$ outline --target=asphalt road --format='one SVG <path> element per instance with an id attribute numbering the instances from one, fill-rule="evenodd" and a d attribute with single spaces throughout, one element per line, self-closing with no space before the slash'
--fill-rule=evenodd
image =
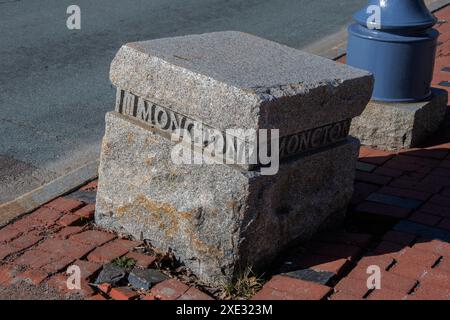
<path id="1" fill-rule="evenodd" d="M 365 0 L 117 0 L 0 0 L 0 203 L 10 200 L 76 168 L 97 158 L 104 129 L 104 113 L 113 109 L 115 93 L 108 79 L 109 65 L 115 53 L 123 43 L 134 41 L 188 34 L 224 30 L 238 30 L 247 32 L 298 48 L 302 48 L 323 37 L 339 30 L 350 21 L 352 13 L 364 4 Z M 66 8 L 73 3 L 81 7 L 81 30 L 68 30 L 66 26 Z"/>

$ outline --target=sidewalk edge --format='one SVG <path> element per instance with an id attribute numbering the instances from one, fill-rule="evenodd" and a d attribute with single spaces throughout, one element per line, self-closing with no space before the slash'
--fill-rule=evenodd
<path id="1" fill-rule="evenodd" d="M 99 160 L 95 160 L 60 177 L 13 200 L 0 205 L 0 226 L 6 225 L 14 219 L 32 211 L 46 203 L 75 189 L 98 177 L 98 170 Z"/>

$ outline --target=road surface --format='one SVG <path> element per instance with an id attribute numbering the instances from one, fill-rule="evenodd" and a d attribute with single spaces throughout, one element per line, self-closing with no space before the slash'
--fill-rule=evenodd
<path id="1" fill-rule="evenodd" d="M 302 48 L 325 36 L 338 31 L 351 20 L 351 14 L 364 4 L 365 0 L 122 0 L 0 0 L 0 204 L 13 199 L 98 158 L 104 127 L 104 114 L 113 109 L 115 93 L 108 80 L 108 70 L 115 53 L 123 43 L 164 37 L 224 30 L 237 30 L 251 33 L 297 48 Z M 67 30 L 67 6 L 75 4 L 81 8 L 81 30 Z"/>

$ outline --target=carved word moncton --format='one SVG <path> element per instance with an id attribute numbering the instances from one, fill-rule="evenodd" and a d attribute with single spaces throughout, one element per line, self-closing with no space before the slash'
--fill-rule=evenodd
<path id="1" fill-rule="evenodd" d="M 163 131 L 169 132 L 173 132 L 177 129 L 187 130 L 189 133 L 193 130 L 196 124 L 196 121 L 166 108 L 145 100 L 131 93 L 118 89 L 116 99 L 116 111 L 122 114 L 134 117 L 151 125 Z"/>
<path id="2" fill-rule="evenodd" d="M 171 158 L 174 164 L 188 164 L 193 165 L 222 163 L 233 165 L 245 165 L 251 168 L 255 165 L 261 166 L 261 175 L 272 175 L 277 173 L 279 168 L 279 152 L 270 153 L 270 150 L 279 150 L 278 130 L 271 130 L 270 136 L 265 129 L 258 132 L 253 129 L 246 130 L 236 129 L 228 129 L 224 132 L 218 130 L 161 106 L 124 91 L 118 90 L 116 105 L 116 111 L 125 115 L 131 116 L 152 126 L 161 132 L 170 134 L 170 139 L 177 144 L 171 149 Z M 268 136 L 273 137 L 269 142 Z"/>
<path id="3" fill-rule="evenodd" d="M 235 130 L 231 129 L 217 134 L 218 130 L 212 128 L 202 123 L 157 104 L 153 103 L 126 91 L 118 89 L 116 100 L 116 111 L 122 114 L 130 116 L 151 125 L 153 127 L 167 133 L 188 132 L 192 137 L 197 128 L 202 128 L 202 137 L 200 143 L 193 142 L 199 144 L 206 148 L 213 143 L 218 144 L 220 141 L 220 148 L 224 150 L 225 155 L 230 148 L 236 150 L 242 147 L 242 143 L 246 143 L 244 149 L 250 152 L 250 158 L 259 153 L 251 147 L 252 143 L 261 139 L 251 136 L 257 131 L 253 130 Z M 351 120 L 345 120 L 335 123 L 279 138 L 279 144 L 277 143 L 278 154 L 280 159 L 286 158 L 333 144 L 343 140 L 348 136 Z M 269 150 L 274 150 L 272 143 L 268 143 L 269 145 L 263 148 L 266 152 L 273 153 Z M 267 138 L 266 143 L 274 139 L 274 134 L 271 138 Z M 258 159 L 256 163 L 260 164 Z"/>
<path id="4" fill-rule="evenodd" d="M 343 140 L 348 136 L 351 124 L 351 120 L 349 119 L 343 121 L 312 129 L 291 135 L 282 137 L 280 139 L 280 158 L 284 158 L 304 152 L 333 144 Z"/>

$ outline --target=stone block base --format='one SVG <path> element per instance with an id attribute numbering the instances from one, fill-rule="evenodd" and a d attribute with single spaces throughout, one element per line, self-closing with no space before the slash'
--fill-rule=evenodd
<path id="1" fill-rule="evenodd" d="M 360 139 L 361 144 L 387 150 L 399 150 L 399 149 L 416 147 L 436 131 L 444 119 L 447 105 L 447 92 L 439 89 L 433 89 L 433 95 L 429 101 L 414 103 L 383 103 L 371 101 L 361 115 L 353 119 L 351 127 L 350 134 Z"/>
<path id="2" fill-rule="evenodd" d="M 160 135 L 159 131 L 153 130 L 128 116 L 112 112 L 106 115 L 106 133 L 103 141 L 96 209 L 96 222 L 102 227 L 132 235 L 140 240 L 147 239 L 155 247 L 165 251 L 170 250 L 204 282 L 217 285 L 230 280 L 242 269 L 250 265 L 261 272 L 283 250 L 289 245 L 309 238 L 320 226 L 334 217 L 341 218 L 352 195 L 355 166 L 359 145 L 358 141 L 351 138 L 326 149 L 282 162 L 278 174 L 266 177 L 255 171 L 248 171 L 222 164 L 206 165 L 176 165 L 171 161 L 170 154 L 174 143 Z"/>

